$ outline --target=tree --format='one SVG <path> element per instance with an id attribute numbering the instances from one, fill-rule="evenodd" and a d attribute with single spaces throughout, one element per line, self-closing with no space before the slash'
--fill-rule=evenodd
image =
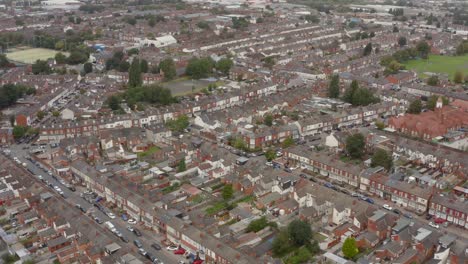
<path id="1" fill-rule="evenodd" d="M 43 111 L 38 111 L 36 115 L 39 120 L 41 120 L 45 117 L 46 113 Z"/>
<path id="2" fill-rule="evenodd" d="M 18 139 L 23 137 L 23 135 L 24 137 L 27 131 L 27 128 L 23 126 L 14 126 L 13 129 L 12 133 L 15 139 Z"/>
<path id="3" fill-rule="evenodd" d="M 197 26 L 201 29 L 208 29 L 210 28 L 208 22 L 204 21 L 201 21 L 197 23 Z"/>
<path id="4" fill-rule="evenodd" d="M 114 95 L 113 95 L 108 98 L 108 105 L 110 109 L 111 107 L 111 110 L 119 110 L 120 108 L 120 101 L 118 97 Z"/>
<path id="5" fill-rule="evenodd" d="M 287 148 L 293 145 L 294 145 L 295 142 L 294 141 L 292 138 L 293 137 L 287 137 L 282 143 L 282 147 L 285 148 Z"/>
<path id="6" fill-rule="evenodd" d="M 273 124 L 273 116 L 270 114 L 266 114 L 264 117 L 264 124 L 271 127 Z"/>
<path id="7" fill-rule="evenodd" d="M 432 86 L 436 86 L 439 85 L 439 80 L 437 75 L 433 75 L 427 79 L 427 84 Z"/>
<path id="8" fill-rule="evenodd" d="M 142 73 L 147 73 L 149 68 L 148 63 L 148 61 L 144 59 L 141 59 L 140 64 L 140 69 Z"/>
<path id="9" fill-rule="evenodd" d="M 272 246 L 273 256 L 277 257 L 281 257 L 290 252 L 291 248 L 291 246 L 287 229 L 282 229 L 278 234 L 272 244 Z"/>
<path id="10" fill-rule="evenodd" d="M 339 75 L 335 74 L 336 75 L 333 75 L 330 81 L 328 91 L 328 96 L 331 98 L 339 98 L 340 89 L 339 84 Z"/>
<path id="11" fill-rule="evenodd" d="M 417 114 L 421 113 L 422 107 L 422 103 L 420 99 L 417 99 L 413 101 L 408 108 L 407 112 L 413 114 Z"/>
<path id="12" fill-rule="evenodd" d="M 311 263 L 309 262 L 312 258 L 312 256 L 311 251 L 304 247 L 301 247 L 290 256 L 287 258 L 285 263 L 288 264 L 294 264 Z"/>
<path id="13" fill-rule="evenodd" d="M 84 73 L 87 74 L 92 72 L 93 71 L 93 67 L 92 63 L 88 62 L 84 64 Z"/>
<path id="14" fill-rule="evenodd" d="M 407 41 L 406 37 L 402 36 L 401 35 L 398 39 L 398 44 L 401 48 L 402 47 L 407 45 Z"/>
<path id="15" fill-rule="evenodd" d="M 347 137 L 346 142 L 346 146 L 345 146 L 347 154 L 350 156 L 355 159 L 359 159 L 360 158 L 364 155 L 365 145 L 365 140 L 364 136 L 360 133 L 355 134 Z"/>
<path id="16" fill-rule="evenodd" d="M 342 248 L 343 255 L 348 259 L 353 259 L 359 252 L 359 250 L 356 244 L 356 242 L 354 238 L 352 237 L 348 237 L 344 242 Z"/>
<path id="17" fill-rule="evenodd" d="M 416 45 L 416 49 L 420 57 L 424 59 L 427 59 L 430 51 L 430 47 L 426 41 L 421 41 Z"/>
<path id="18" fill-rule="evenodd" d="M 392 32 L 393 30 L 393 34 L 394 33 L 400 32 L 399 31 L 398 27 L 394 26 Z"/>
<path id="19" fill-rule="evenodd" d="M 372 52 L 372 43 L 368 43 L 365 47 L 363 51 L 363 56 L 367 56 L 371 54 Z"/>
<path id="20" fill-rule="evenodd" d="M 151 17 L 150 19 L 149 17 L 148 24 L 150 27 L 154 27 L 156 25 L 156 21 L 154 17 Z"/>
<path id="21" fill-rule="evenodd" d="M 37 75 L 42 73 L 47 74 L 51 73 L 51 69 L 47 61 L 39 60 L 36 61 L 36 62 L 32 64 L 32 70 L 33 74 Z"/>
<path id="22" fill-rule="evenodd" d="M 241 150 L 246 150 L 248 149 L 247 145 L 243 139 L 239 137 L 237 138 L 235 138 L 231 145 L 235 148 Z"/>
<path id="23" fill-rule="evenodd" d="M 60 112 L 56 110 L 52 112 L 52 115 L 55 117 L 59 117 L 60 116 Z"/>
<path id="24" fill-rule="evenodd" d="M 248 226 L 246 232 L 258 232 L 268 226 L 276 225 L 276 223 L 272 222 L 273 223 L 269 223 L 265 216 L 262 216 L 261 218 L 251 221 Z"/>
<path id="25" fill-rule="evenodd" d="M 78 50 L 75 50 L 71 52 L 67 59 L 67 63 L 73 65 L 75 65 L 83 63 L 87 61 L 89 57 L 90 56 L 86 53 L 82 51 Z"/>
<path id="26" fill-rule="evenodd" d="M 268 161 L 270 162 L 276 158 L 276 152 L 272 149 L 271 148 L 266 151 L 265 156 L 267 160 Z"/>
<path id="27" fill-rule="evenodd" d="M 182 132 L 190 125 L 189 119 L 187 115 L 182 115 L 173 120 L 169 120 L 166 122 L 166 126 L 172 131 L 181 133 Z"/>
<path id="28" fill-rule="evenodd" d="M 214 67 L 214 63 L 212 59 L 208 57 L 200 58 L 193 57 L 189 62 L 186 68 L 186 74 L 190 76 L 195 79 L 199 79 L 208 77 L 212 72 Z"/>
<path id="29" fill-rule="evenodd" d="M 65 64 L 67 60 L 67 58 L 63 53 L 59 52 L 55 55 L 55 62 L 58 64 Z"/>
<path id="30" fill-rule="evenodd" d="M 359 89 L 359 85 L 357 81 L 358 80 L 353 80 L 350 85 L 350 86 L 345 92 L 343 96 L 343 99 L 345 102 L 352 103 L 353 94 Z"/>
<path id="31" fill-rule="evenodd" d="M 220 72 L 225 75 L 228 75 L 230 70 L 231 69 L 233 65 L 233 61 L 231 59 L 227 58 L 221 58 L 216 64 L 216 69 Z"/>
<path id="32" fill-rule="evenodd" d="M 390 170 L 393 164 L 392 156 L 384 150 L 380 149 L 379 149 L 372 155 L 371 160 L 371 167 L 381 166 L 385 168 L 387 171 Z"/>
<path id="33" fill-rule="evenodd" d="M 142 79 L 141 75 L 140 64 L 139 59 L 135 58 L 132 61 L 129 71 L 129 78 L 128 85 L 130 88 L 137 87 L 142 85 Z"/>
<path id="34" fill-rule="evenodd" d="M 436 106 L 437 102 L 439 98 L 440 97 L 436 95 L 432 95 L 428 100 L 426 104 L 426 107 L 429 109 L 434 110 Z M 448 105 L 449 101 L 445 96 L 441 97 L 443 104 L 444 105 Z"/>
<path id="35" fill-rule="evenodd" d="M 459 84 L 463 82 L 464 78 L 463 73 L 461 71 L 457 71 L 454 76 L 454 82 Z"/>
<path id="36" fill-rule="evenodd" d="M 305 245 L 309 243 L 312 237 L 312 232 L 310 224 L 307 223 L 296 219 L 291 222 L 288 226 L 288 230 L 289 236 L 293 244 L 297 246 L 301 246 Z"/>
<path id="37" fill-rule="evenodd" d="M 243 29 L 248 27 L 249 23 L 247 19 L 243 17 L 238 17 L 240 18 L 234 17 L 232 17 L 232 22 L 234 30 L 235 29 Z"/>
<path id="38" fill-rule="evenodd" d="M 375 126 L 376 126 L 378 130 L 383 130 L 385 128 L 385 124 L 383 122 L 379 121 L 375 121 Z"/>
<path id="39" fill-rule="evenodd" d="M 186 165 L 185 160 L 184 158 L 180 160 L 177 167 L 177 172 L 182 172 L 186 171 Z"/>
<path id="40" fill-rule="evenodd" d="M 306 16 L 305 14 L 304 19 L 307 21 L 311 23 L 315 23 L 315 24 L 320 22 L 320 20 L 317 16 L 309 14 L 307 15 Z"/>
<path id="41" fill-rule="evenodd" d="M 164 75 L 165 80 L 171 80 L 175 78 L 176 74 L 176 67 L 174 61 L 171 59 L 173 58 L 167 58 L 165 59 L 159 63 L 159 67 L 163 73 Z"/>
<path id="42" fill-rule="evenodd" d="M 222 196 L 224 200 L 229 200 L 233 197 L 234 191 L 232 184 L 226 184 L 223 188 L 222 192 Z"/>
<path id="43" fill-rule="evenodd" d="M 270 69 L 274 68 L 273 67 L 276 63 L 276 61 L 274 57 L 273 56 L 269 56 L 264 58 L 263 59 L 263 65 L 268 68 Z"/>

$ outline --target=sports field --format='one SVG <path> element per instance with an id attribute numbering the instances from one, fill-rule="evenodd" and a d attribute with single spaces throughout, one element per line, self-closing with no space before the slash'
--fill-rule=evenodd
<path id="1" fill-rule="evenodd" d="M 10 49 L 11 52 L 6 53 L 7 58 L 12 61 L 20 63 L 31 64 L 35 62 L 37 60 L 46 60 L 50 58 L 54 58 L 55 54 L 59 52 L 58 51 L 42 48 L 29 48 L 25 47 L 27 48 Z M 68 53 L 64 52 L 62 53 L 68 57 Z"/>
<path id="2" fill-rule="evenodd" d="M 405 63 L 406 68 L 415 70 L 422 78 L 427 77 L 427 73 L 443 73 L 448 74 L 450 79 L 453 80 L 454 75 L 456 71 L 460 71 L 466 75 L 468 74 L 468 55 L 460 56 L 448 56 L 434 55 L 430 55 L 428 60 L 419 59 L 415 60 L 411 60 Z"/>

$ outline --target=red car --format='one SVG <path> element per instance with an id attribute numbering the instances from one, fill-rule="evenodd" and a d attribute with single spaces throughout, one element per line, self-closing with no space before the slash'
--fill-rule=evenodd
<path id="1" fill-rule="evenodd" d="M 182 255 L 185 254 L 186 250 L 182 248 L 179 249 L 174 251 L 174 254 L 178 255 Z"/>
<path id="2" fill-rule="evenodd" d="M 442 218 L 435 218 L 434 221 L 436 224 L 441 224 L 445 222 L 446 220 Z"/>
<path id="3" fill-rule="evenodd" d="M 191 264 L 202 264 L 203 262 L 203 260 L 199 259 L 192 262 L 194 263 Z"/>

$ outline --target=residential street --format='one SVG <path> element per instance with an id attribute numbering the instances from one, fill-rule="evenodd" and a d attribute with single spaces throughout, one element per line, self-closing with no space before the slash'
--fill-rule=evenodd
<path id="1" fill-rule="evenodd" d="M 138 224 L 134 225 L 131 225 L 124 221 L 117 215 L 115 219 L 111 219 L 106 215 L 88 202 L 84 198 L 80 197 L 80 192 L 87 190 L 82 187 L 78 187 L 74 193 L 51 176 L 44 170 L 34 164 L 30 161 L 26 159 L 29 149 L 22 149 L 28 145 L 24 144 L 11 146 L 11 157 L 18 157 L 23 162 L 27 164 L 27 169 L 33 172 L 35 177 L 41 175 L 44 179 L 55 186 L 58 186 L 63 191 L 66 198 L 65 201 L 74 207 L 79 203 L 86 211 L 86 215 L 92 219 L 91 214 L 92 214 L 105 222 L 109 221 L 115 225 L 117 230 L 121 232 L 129 241 L 127 245 L 131 250 L 135 256 L 139 256 L 141 260 L 149 262 L 148 260 L 140 255 L 137 247 L 132 243 L 135 239 L 139 240 L 143 245 L 144 250 L 150 253 L 157 257 L 163 263 L 176 263 L 184 258 L 174 254 L 166 249 L 161 243 L 162 237 L 154 232 L 146 230 Z M 141 231 L 142 236 L 138 237 L 127 229 L 128 226 L 136 227 Z M 120 243 L 121 241 L 117 236 L 105 228 L 104 224 L 99 225 L 115 238 L 115 241 Z M 149 246 L 155 242 L 161 246 L 162 250 L 156 250 Z M 39 181 L 49 188 L 51 192 L 56 193 L 54 189 L 47 185 L 43 182 Z M 94 220 L 93 221 L 97 226 L 98 224 Z M 76 210 L 80 210 L 77 207 Z"/>

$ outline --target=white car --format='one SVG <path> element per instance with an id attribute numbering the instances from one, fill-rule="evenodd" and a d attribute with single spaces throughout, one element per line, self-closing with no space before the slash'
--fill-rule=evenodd
<path id="1" fill-rule="evenodd" d="M 393 208 L 387 204 L 385 204 L 384 203 L 383 208 L 390 211 L 394 209 Z"/>
<path id="2" fill-rule="evenodd" d="M 273 163 L 271 162 L 266 162 L 265 165 L 269 166 L 273 166 Z"/>
<path id="3" fill-rule="evenodd" d="M 430 226 L 437 229 L 439 228 L 439 225 L 432 222 L 429 222 L 429 226 Z"/>
<path id="4" fill-rule="evenodd" d="M 170 251 L 174 251 L 178 249 L 180 247 L 173 245 L 169 246 L 166 248 L 166 249 Z"/>
<path id="5" fill-rule="evenodd" d="M 135 219 L 131 218 L 133 219 L 129 219 L 127 222 L 130 224 L 135 225 L 137 223 Z"/>
<path id="6" fill-rule="evenodd" d="M 134 228 L 130 226 L 127 226 L 127 230 L 130 230 L 128 231 L 133 232 L 134 230 Z"/>
<path id="7" fill-rule="evenodd" d="M 115 215 L 112 213 L 108 213 L 108 217 L 112 219 L 115 219 Z"/>

